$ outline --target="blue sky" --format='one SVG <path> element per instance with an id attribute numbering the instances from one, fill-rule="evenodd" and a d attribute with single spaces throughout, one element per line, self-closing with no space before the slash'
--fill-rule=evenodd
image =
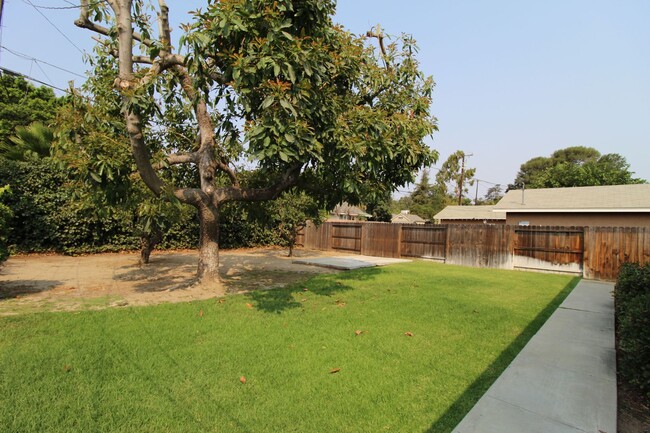
<path id="1" fill-rule="evenodd" d="M 555 150 L 570 146 L 591 146 L 603 153 L 619 153 L 627 159 L 637 176 L 650 180 L 650 12 L 650 0 L 548 0 L 544 1 L 468 0 L 339 0 L 336 20 L 355 33 L 362 33 L 379 23 L 390 36 L 408 32 L 418 41 L 423 71 L 437 82 L 431 111 L 438 119 L 440 129 L 427 143 L 440 152 L 439 167 L 449 154 L 459 149 L 474 155 L 468 159 L 468 165 L 477 169 L 480 197 L 493 182 L 505 185 L 512 182 L 520 165 L 532 157 L 549 155 Z M 72 25 L 77 13 L 74 9 L 39 9 L 43 15 L 30 5 L 54 7 L 71 6 L 67 0 L 5 0 L 1 44 L 6 48 L 39 60 L 35 62 L 16 55 L 4 49 L 0 52 L 0 65 L 64 88 L 70 79 L 80 84 L 83 79 L 71 73 L 84 74 L 85 68 L 80 51 L 89 50 L 93 44 L 90 33 Z M 168 0 L 174 24 L 190 20 L 183 12 L 205 4 L 202 0 Z M 61 71 L 42 62 L 47 62 L 72 72 Z M 65 36 L 46 20 L 51 21 Z"/>

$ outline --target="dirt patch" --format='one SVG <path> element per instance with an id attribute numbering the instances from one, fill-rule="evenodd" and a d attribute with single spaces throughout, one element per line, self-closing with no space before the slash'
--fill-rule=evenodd
<path id="1" fill-rule="evenodd" d="M 37 311 L 63 311 L 104 308 L 112 306 L 147 305 L 168 302 L 181 302 L 214 297 L 213 291 L 192 284 L 195 276 L 198 257 L 196 251 L 176 251 L 172 252 L 154 252 L 149 265 L 140 266 L 138 253 L 99 254 L 75 257 L 55 255 L 28 255 L 11 257 L 0 270 L 0 316 Z M 330 269 L 294 264 L 285 249 L 244 249 L 240 250 L 225 250 L 220 253 L 220 271 L 228 292 L 237 292 L 278 287 L 306 279 L 318 273 L 334 273 Z M 295 250 L 296 257 L 319 257 L 330 253 L 317 251 Z"/>

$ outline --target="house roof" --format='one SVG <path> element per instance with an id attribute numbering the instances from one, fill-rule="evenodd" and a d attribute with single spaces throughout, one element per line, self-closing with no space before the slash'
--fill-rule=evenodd
<path id="1" fill-rule="evenodd" d="M 409 212 L 400 212 L 402 213 L 392 215 L 391 222 L 396 222 L 405 221 L 408 223 L 424 223 L 427 221 L 426 220 L 419 216 L 415 214 L 413 214 Z"/>
<path id="2" fill-rule="evenodd" d="M 527 189 L 522 194 L 522 190 L 510 190 L 494 207 L 494 212 L 650 212 L 650 184 L 635 184 L 633 185 L 619 185 L 561 188 Z"/>
<path id="3" fill-rule="evenodd" d="M 479 206 L 448 206 L 434 216 L 434 219 L 439 220 L 505 220 L 505 214 L 501 213 L 494 213 L 493 210 L 494 206 L 490 205 L 483 205 Z"/>
<path id="4" fill-rule="evenodd" d="M 331 214 L 336 215 L 344 215 L 356 217 L 360 216 L 361 217 L 370 217 L 372 216 L 361 209 L 355 206 L 350 205 L 346 202 L 343 202 L 335 207 L 331 212 Z"/>

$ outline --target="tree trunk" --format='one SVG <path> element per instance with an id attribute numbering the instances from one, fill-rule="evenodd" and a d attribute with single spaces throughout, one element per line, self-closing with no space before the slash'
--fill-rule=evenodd
<path id="1" fill-rule="evenodd" d="M 197 275 L 199 284 L 214 288 L 219 294 L 225 294 L 225 290 L 219 276 L 219 252 L 218 241 L 219 237 L 218 216 L 218 208 L 212 204 L 199 206 L 200 231 L 198 268 Z"/>

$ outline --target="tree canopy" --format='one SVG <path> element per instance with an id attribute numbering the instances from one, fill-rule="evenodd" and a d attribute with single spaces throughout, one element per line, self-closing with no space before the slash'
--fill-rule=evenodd
<path id="1" fill-rule="evenodd" d="M 616 153 L 601 155 L 598 150 L 590 147 L 578 146 L 557 150 L 549 157 L 535 157 L 522 164 L 513 183 L 508 186 L 508 190 L 521 188 L 523 184 L 527 188 L 547 188 L 585 186 L 612 185 L 643 183 L 643 179 L 634 178 L 629 165 L 624 157 Z"/>
<path id="2" fill-rule="evenodd" d="M 22 77 L 5 74 L 0 74 L 0 145 L 10 145 L 9 138 L 16 134 L 16 127 L 26 127 L 33 122 L 40 122 L 46 125 L 53 119 L 57 107 L 60 103 L 60 99 L 56 97 L 52 89 L 45 87 L 36 87 Z"/>
<path id="3" fill-rule="evenodd" d="M 80 18 L 74 23 L 101 36 L 94 62 L 115 89 L 106 87 L 103 93 L 119 92 L 126 134 L 137 169 L 146 186 L 156 195 L 169 197 L 197 208 L 201 227 L 198 277 L 204 282 L 218 280 L 218 209 L 229 201 L 259 201 L 273 199 L 291 187 L 305 191 L 325 206 L 347 199 L 354 202 L 367 185 L 372 185 L 377 196 L 412 181 L 419 168 L 435 161 L 437 155 L 422 140 L 436 129 L 435 118 L 428 112 L 434 81 L 420 73 L 415 42 L 408 35 L 390 40 L 378 27 L 361 36 L 353 35 L 331 21 L 335 5 L 332 0 L 236 0 L 225 2 L 208 2 L 206 8 L 192 13 L 192 21 L 182 27 L 183 55 L 172 47 L 169 9 L 164 0 L 154 5 L 141 0 L 109 0 L 105 2 L 81 1 Z M 179 167 L 192 165 L 196 182 L 190 186 L 177 182 Z M 183 125 L 182 140 L 166 140 Z M 257 172 L 255 176 L 242 175 L 249 166 Z M 169 115 L 180 115 L 170 122 Z"/>

